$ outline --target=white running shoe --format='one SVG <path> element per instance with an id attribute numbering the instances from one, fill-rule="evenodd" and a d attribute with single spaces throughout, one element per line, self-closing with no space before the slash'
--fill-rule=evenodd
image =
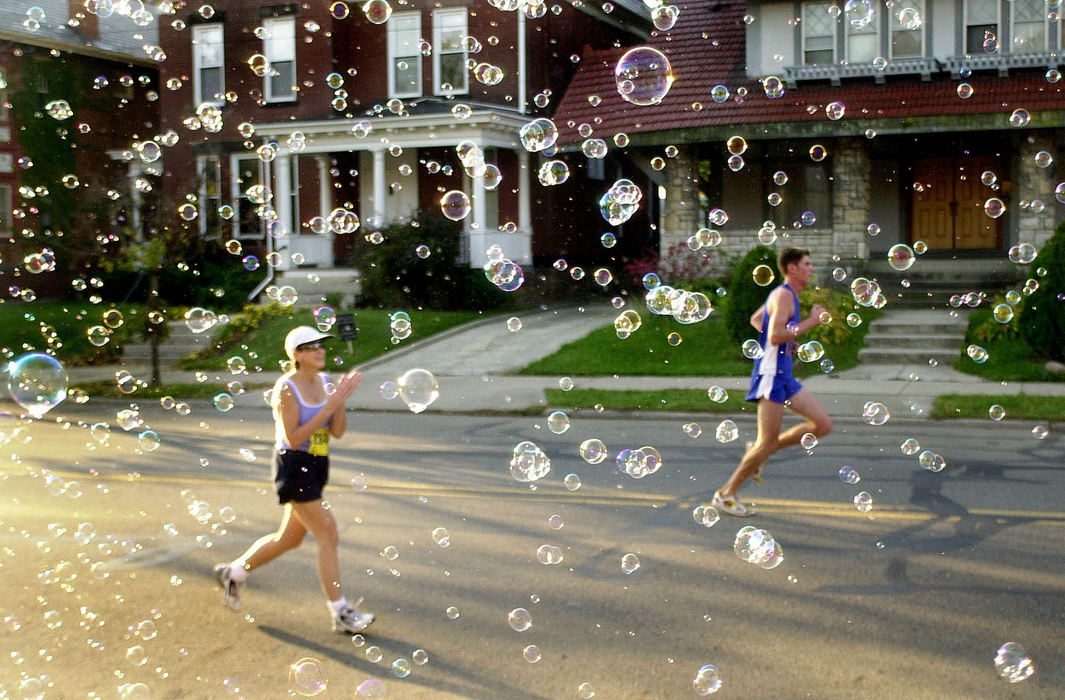
<path id="1" fill-rule="evenodd" d="M 711 501 L 711 505 L 717 509 L 731 515 L 739 517 L 748 517 L 756 514 L 754 507 L 746 506 L 734 496 L 722 497 L 720 492 L 715 492 Z"/>
<path id="2" fill-rule="evenodd" d="M 224 564 L 219 564 L 214 569 L 216 575 L 219 583 L 223 590 L 224 598 L 224 603 L 233 610 L 241 610 L 241 592 L 246 584 L 236 582 L 231 578 L 230 571 L 230 565 Z"/>
<path id="3" fill-rule="evenodd" d="M 355 605 L 349 605 L 340 611 L 334 614 L 334 630 L 338 633 L 354 634 L 365 630 L 375 619 L 375 614 L 358 611 Z"/>

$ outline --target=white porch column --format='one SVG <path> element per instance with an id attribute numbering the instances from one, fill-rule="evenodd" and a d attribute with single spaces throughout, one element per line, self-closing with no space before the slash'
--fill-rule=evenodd
<path id="1" fill-rule="evenodd" d="M 513 238 L 514 251 L 507 251 L 512 260 L 520 264 L 528 264 L 532 263 L 531 242 L 532 237 L 531 202 L 529 179 L 529 152 L 522 148 L 518 153 L 518 163 L 517 184 L 519 195 L 519 217 L 517 234 Z"/>
<path id="2" fill-rule="evenodd" d="M 466 181 L 471 184 L 472 211 L 470 216 L 467 220 L 467 234 L 469 242 L 469 249 L 468 254 L 470 267 L 476 269 L 481 268 L 487 260 L 486 253 L 488 245 L 488 232 L 486 228 L 487 213 L 486 208 L 486 191 L 484 185 L 483 178 L 466 178 Z M 504 253 L 509 255 L 509 251 L 504 248 Z"/>
<path id="3" fill-rule="evenodd" d="M 385 153 L 384 149 L 375 149 L 373 152 L 373 191 L 372 214 L 378 221 L 378 226 L 384 226 L 386 222 L 386 176 Z"/>
<path id="4" fill-rule="evenodd" d="M 324 218 L 327 218 L 332 209 L 332 195 L 329 184 L 333 181 L 330 174 L 329 159 L 326 155 L 319 155 L 315 157 L 318 168 L 319 180 L 319 210 L 318 215 Z"/>
<path id="5" fill-rule="evenodd" d="M 273 204 L 283 236 L 275 240 L 274 248 L 281 254 L 281 263 L 278 269 L 285 270 L 290 269 L 292 265 L 290 257 L 290 237 L 299 233 L 294 229 L 292 220 L 291 155 L 286 154 L 277 156 L 274 161 Z"/>

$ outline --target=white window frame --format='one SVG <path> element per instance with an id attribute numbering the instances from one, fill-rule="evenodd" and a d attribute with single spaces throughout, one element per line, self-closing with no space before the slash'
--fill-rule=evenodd
<path id="1" fill-rule="evenodd" d="M 206 238 L 212 239 L 221 237 L 221 227 L 216 227 L 213 231 L 208 228 L 209 220 L 220 219 L 218 210 L 222 203 L 221 158 L 217 155 L 205 155 L 196 157 L 196 166 L 199 185 L 198 199 L 199 205 L 199 214 L 198 218 L 200 234 Z M 212 195 L 208 190 L 208 171 L 213 171 L 217 192 Z"/>
<path id="2" fill-rule="evenodd" d="M 884 11 L 884 8 L 878 6 L 876 10 L 877 14 L 871 22 L 860 30 L 855 29 L 849 22 L 844 21 L 844 42 L 843 53 L 848 63 L 861 63 L 859 64 L 871 63 L 874 58 L 880 54 L 882 27 L 882 23 L 878 14 Z M 851 56 L 851 50 L 850 39 L 855 36 L 873 36 L 874 49 L 871 56 L 867 59 L 856 59 Z M 872 27 L 872 31 L 867 30 Z"/>
<path id="3" fill-rule="evenodd" d="M 465 7 L 435 10 L 432 17 L 433 29 L 433 85 L 434 95 L 448 95 L 467 94 L 469 90 L 469 72 L 466 68 L 468 56 L 464 41 L 460 41 L 460 46 L 457 50 L 453 49 L 449 50 L 444 50 L 443 29 L 454 29 L 455 25 L 448 25 L 449 20 L 461 19 L 462 28 L 461 33 L 463 37 L 468 36 L 468 15 Z M 463 85 L 452 84 L 452 90 L 447 91 L 442 88 L 440 62 L 443 55 L 451 55 L 462 54 L 462 69 L 460 73 L 463 78 Z"/>
<path id="4" fill-rule="evenodd" d="M 250 185 L 240 181 L 240 163 L 246 161 L 252 161 L 256 162 L 258 184 L 264 184 L 266 175 L 264 165 L 256 156 L 243 154 L 232 154 L 230 158 L 230 183 L 231 205 L 234 209 L 234 213 L 232 229 L 232 238 L 247 240 L 263 240 L 265 233 L 262 218 L 256 214 L 255 218 L 257 229 L 254 233 L 241 233 L 242 203 L 246 202 L 256 210 L 261 206 L 250 202 L 244 193 Z M 267 202 L 265 206 L 270 206 L 271 202 Z"/>
<path id="5" fill-rule="evenodd" d="M 263 96 L 265 100 L 270 103 L 295 102 L 298 94 L 296 89 L 297 63 L 296 22 L 294 15 L 264 19 L 262 24 L 264 32 L 263 45 L 263 54 L 270 63 L 271 69 L 264 78 Z M 273 86 L 275 74 L 274 65 L 285 61 L 292 62 L 292 81 L 286 92 L 274 93 Z"/>
<path id="6" fill-rule="evenodd" d="M 8 234 L 13 232 L 13 198 L 12 186 L 7 184 L 0 184 L 0 233 Z"/>
<path id="7" fill-rule="evenodd" d="M 1041 1 L 1044 11 L 1042 14 L 1043 32 L 1043 46 L 1035 48 L 1028 48 L 1016 53 L 1041 53 L 1049 50 L 1050 32 L 1049 21 L 1046 10 L 1046 3 Z M 1009 3 L 1010 42 L 1009 51 L 1014 53 L 1017 22 L 1015 21 L 1016 14 L 1016 0 L 1014 0 Z M 1024 24 L 1037 24 L 1034 22 L 1024 22 Z M 1058 24 L 1061 23 L 1059 19 Z"/>
<path id="8" fill-rule="evenodd" d="M 201 70 L 218 68 L 220 74 L 218 96 L 225 94 L 225 62 L 224 27 L 222 23 L 194 24 L 191 35 L 192 47 L 193 80 L 194 96 L 197 105 L 207 102 L 220 105 L 224 102 L 223 98 L 204 94 L 201 76 Z M 209 45 L 217 45 L 218 57 L 217 61 L 208 60 L 207 51 L 203 48 Z M 217 38 L 205 35 L 217 33 Z"/>
<path id="9" fill-rule="evenodd" d="M 913 32 L 918 34 L 920 41 L 920 52 L 915 56 L 902 56 L 898 58 L 915 58 L 924 57 L 926 53 L 925 18 L 926 4 L 925 0 L 908 0 L 907 5 L 899 7 L 904 3 L 896 2 L 890 11 L 888 34 L 888 43 L 889 57 L 895 59 L 895 43 L 894 39 L 896 32 Z M 898 20 L 899 11 L 912 5 L 918 12 L 921 19 L 921 25 L 913 30 L 904 30 Z"/>
<path id="10" fill-rule="evenodd" d="M 402 98 L 418 97 L 422 96 L 422 59 L 418 44 L 421 37 L 421 12 L 415 11 L 394 13 L 388 21 L 388 58 L 387 65 L 388 91 L 390 96 Z M 397 91 L 395 66 L 397 61 L 405 58 L 414 69 L 417 77 L 415 86 L 407 91 Z M 415 43 L 409 47 L 405 46 L 405 42 L 401 43 L 401 31 L 404 35 L 409 32 L 418 37 Z M 413 26 L 400 28 L 399 24 L 409 24 Z"/>
<path id="11" fill-rule="evenodd" d="M 827 15 L 827 10 L 833 4 L 830 2 L 813 2 L 802 4 L 803 21 L 801 24 L 801 44 L 800 65 L 826 65 L 824 64 L 806 64 L 807 44 L 808 37 L 805 29 L 808 12 L 823 12 Z M 831 25 L 832 29 L 831 42 L 832 59 L 828 65 L 834 65 L 837 61 L 838 45 L 838 19 L 832 18 Z"/>
<path id="12" fill-rule="evenodd" d="M 963 19 L 963 28 L 962 37 L 963 45 L 961 48 L 963 54 L 976 53 L 976 51 L 970 52 L 968 45 L 968 31 L 970 26 L 979 26 L 974 23 L 970 23 L 969 17 L 970 7 L 973 0 L 964 0 Z M 1001 53 L 1002 26 L 1002 18 L 1001 3 L 996 0 L 992 0 L 994 4 L 996 14 L 995 33 L 996 37 L 999 42 L 999 49 Z"/>

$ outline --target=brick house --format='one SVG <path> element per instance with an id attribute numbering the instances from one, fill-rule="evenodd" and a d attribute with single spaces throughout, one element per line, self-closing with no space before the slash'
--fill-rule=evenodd
<path id="1" fill-rule="evenodd" d="M 929 258 L 1005 261 L 1007 249 L 1021 242 L 1042 243 L 1064 212 L 1055 198 L 1062 148 L 1060 126 L 1065 122 L 1058 56 L 1065 38 L 1054 12 L 1048 20 L 1042 0 L 897 0 L 890 6 L 856 0 L 845 13 L 842 2 L 766 2 L 718 0 L 679 3 L 679 18 L 672 30 L 658 32 L 646 43 L 667 55 L 676 80 L 661 103 L 637 107 L 619 96 L 613 71 L 626 47 L 587 51 L 556 113 L 561 142 L 573 151 L 581 142 L 580 125 L 594 125 L 594 135 L 607 140 L 624 131 L 631 143 L 625 151 L 608 155 L 606 167 L 647 181 L 645 198 L 656 211 L 661 250 L 710 224 L 709 212 L 716 207 L 728 213 L 719 250 L 736 254 L 752 248 L 764 221 L 771 221 L 795 243 L 810 247 L 821 265 L 838 255 L 844 262 L 883 261 L 892 244 L 925 242 Z M 666 163 L 661 170 L 648 165 L 656 156 Z"/>
<path id="2" fill-rule="evenodd" d="M 156 137 L 157 57 L 149 53 L 157 44 L 156 20 L 149 11 L 132 18 L 130 9 L 99 18 L 75 0 L 13 1 L 0 5 L 0 236 L 4 241 L 2 277 L 5 285 L 32 287 L 37 295 L 56 295 L 69 290 L 68 277 L 100 254 L 99 237 L 117 233 L 116 225 L 133 224 L 126 217 L 136 217 L 141 193 L 134 186 L 131 168 L 138 168 L 127 155 L 136 140 Z M 27 275 L 20 265 L 24 250 L 51 246 L 57 254 L 58 274 Z"/>
<path id="3" fill-rule="evenodd" d="M 274 251 L 277 268 L 316 267 L 324 270 L 342 264 L 365 234 L 382 225 L 410 220 L 418 211 L 439 211 L 442 192 L 459 189 L 469 197 L 472 212 L 464 219 L 465 254 L 471 266 L 480 267 L 489 244 L 496 243 L 515 261 L 529 262 L 540 247 L 549 254 L 561 245 L 552 198 L 564 195 L 542 191 L 535 183 L 536 158 L 521 146 L 518 129 L 540 114 L 550 114 L 577 66 L 574 60 L 587 45 L 599 49 L 646 39 L 650 28 L 642 2 L 624 0 L 607 13 L 595 3 L 562 6 L 557 14 L 533 3 L 526 11 L 501 9 L 518 3 L 429 2 L 418 0 L 391 4 L 392 12 L 370 17 L 359 6 L 233 1 L 212 2 L 209 12 L 185 5 L 161 32 L 160 42 L 167 55 L 160 81 L 178 87 L 161 91 L 162 123 L 182 134 L 181 142 L 167 153 L 166 187 L 194 195 L 199 205 L 198 225 L 203 236 L 242 240 L 243 250 Z M 499 184 L 466 174 L 455 150 L 463 141 L 475 143 L 502 177 Z M 339 209 L 358 216 L 361 226 L 353 235 L 338 233 L 321 222 Z M 222 120 L 209 129 L 193 118 L 204 105 Z M 258 199 L 257 185 L 266 188 L 268 200 Z"/>

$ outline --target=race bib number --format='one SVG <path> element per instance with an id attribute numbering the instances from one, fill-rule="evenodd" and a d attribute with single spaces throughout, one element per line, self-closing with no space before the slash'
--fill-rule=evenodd
<path id="1" fill-rule="evenodd" d="M 327 429 L 322 428 L 315 431 L 310 438 L 309 454 L 320 456 L 328 456 L 329 433 Z"/>

